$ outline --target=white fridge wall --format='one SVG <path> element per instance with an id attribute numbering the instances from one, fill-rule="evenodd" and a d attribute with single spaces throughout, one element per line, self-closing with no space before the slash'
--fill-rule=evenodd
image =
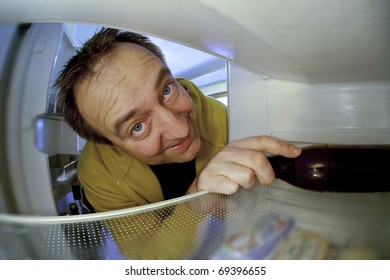
<path id="1" fill-rule="evenodd" d="M 297 143 L 362 144 L 390 144 L 390 82 L 356 82 L 344 83 L 310 84 L 266 78 L 255 74 L 236 64 L 230 62 L 228 83 L 230 104 L 229 113 L 229 125 L 230 139 L 234 140 L 244 137 L 259 135 L 268 135 Z"/>
<path id="2" fill-rule="evenodd" d="M 228 81 L 227 81 L 229 105 L 229 139 L 234 140 L 246 137 L 258 135 L 267 135 L 268 131 L 267 108 L 267 96 L 266 83 L 262 76 L 259 75 L 245 69 L 233 63 L 228 63 Z"/>
<path id="3" fill-rule="evenodd" d="M 390 82 L 360 82 L 307 85 L 299 83 L 277 80 L 270 80 L 266 82 L 267 88 L 269 135 L 296 142 L 340 144 L 390 144 Z"/>

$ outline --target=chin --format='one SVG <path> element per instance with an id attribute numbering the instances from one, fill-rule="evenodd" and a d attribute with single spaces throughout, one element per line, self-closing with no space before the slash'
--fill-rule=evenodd
<path id="1" fill-rule="evenodd" d="M 172 157 L 170 162 L 181 163 L 187 162 L 192 160 L 195 159 L 198 154 L 200 150 L 201 144 L 201 142 L 199 138 L 197 138 L 197 139 L 193 141 L 186 151 L 183 153 Z"/>

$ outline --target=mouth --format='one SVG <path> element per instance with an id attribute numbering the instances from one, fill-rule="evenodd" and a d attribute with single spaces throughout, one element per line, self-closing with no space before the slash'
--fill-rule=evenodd
<path id="1" fill-rule="evenodd" d="M 190 143 L 190 137 L 188 134 L 188 136 L 183 139 L 183 140 L 176 144 L 171 146 L 170 148 L 169 146 L 169 149 L 178 150 L 185 149 Z"/>

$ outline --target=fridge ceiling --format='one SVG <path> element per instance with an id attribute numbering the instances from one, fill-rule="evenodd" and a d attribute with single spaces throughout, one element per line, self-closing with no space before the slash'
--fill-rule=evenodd
<path id="1" fill-rule="evenodd" d="M 139 31 L 207 51 L 236 62 L 257 73 L 281 79 L 313 83 L 390 80 L 390 2 L 386 0 L 335 0 L 323 1 L 301 0 L 282 1 L 224 0 L 182 0 L 140 1 L 114 0 L 110 2 L 99 0 L 87 5 L 76 0 L 64 0 L 54 1 L 32 0 L 22 5 L 17 1 L 3 0 L 0 6 L 0 23 L 50 21 L 85 22 L 129 29 Z"/>

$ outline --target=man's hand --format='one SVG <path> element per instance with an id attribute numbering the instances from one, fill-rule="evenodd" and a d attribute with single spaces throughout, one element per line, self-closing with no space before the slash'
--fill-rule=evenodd
<path id="1" fill-rule="evenodd" d="M 267 153 L 275 154 L 290 158 L 294 158 L 300 155 L 301 149 L 294 145 L 275 138 L 264 136 L 257 136 L 233 141 L 220 151 L 215 157 L 211 159 L 192 184 L 187 193 L 191 193 L 203 190 L 216 193 L 231 194 L 237 192 L 240 187 L 247 189 L 253 186 L 257 177 L 261 184 L 270 184 L 275 178 L 274 172 L 267 158 Z"/>

